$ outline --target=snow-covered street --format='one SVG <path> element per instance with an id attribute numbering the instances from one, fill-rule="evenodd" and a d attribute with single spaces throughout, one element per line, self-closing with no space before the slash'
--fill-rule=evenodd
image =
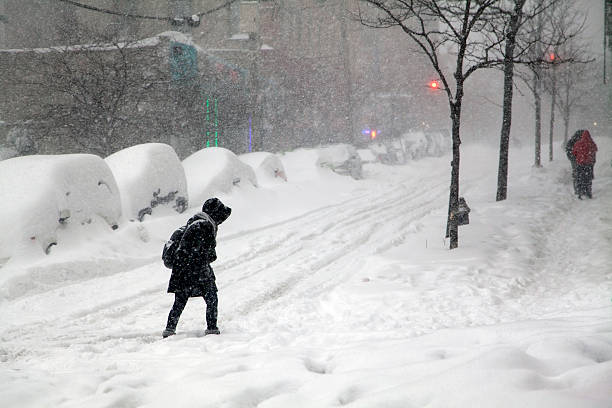
<path id="1" fill-rule="evenodd" d="M 234 210 L 230 219 L 220 227 L 215 268 L 219 290 L 219 336 L 204 336 L 204 300 L 190 299 L 173 338 L 160 338 L 174 297 L 166 292 L 170 272 L 159 259 L 164 239 L 197 210 L 197 203 L 184 214 L 146 219 L 143 223 L 127 223 L 111 233 L 93 224 L 87 234 L 69 238 L 42 261 L 4 266 L 22 269 L 0 300 L 0 407 L 334 407 L 551 407 L 612 408 L 612 142 L 600 137 L 592 200 L 578 200 L 572 193 L 569 163 L 559 148 L 555 161 L 540 169 L 532 168 L 530 147 L 512 149 L 508 200 L 496 203 L 497 149 L 475 145 L 462 145 L 461 190 L 471 208 L 471 224 L 460 228 L 460 247 L 450 252 L 444 238 L 449 182 L 449 156 L 425 159 L 400 166 L 367 164 L 361 181 L 309 166 L 302 151 L 281 155 L 289 182 L 218 195 Z"/>

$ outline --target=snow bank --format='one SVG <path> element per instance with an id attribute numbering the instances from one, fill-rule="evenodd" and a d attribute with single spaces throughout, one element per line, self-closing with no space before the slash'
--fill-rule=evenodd
<path id="1" fill-rule="evenodd" d="M 163 209 L 173 209 L 180 213 L 186 209 L 188 199 L 186 178 L 184 169 L 176 153 L 172 147 L 166 144 L 156 143 L 147 143 L 127 148 L 108 156 L 105 160 L 113 172 L 121 195 L 123 216 L 127 218 L 142 220 L 146 214 L 158 213 Z"/>
<path id="2" fill-rule="evenodd" d="M 0 162 L 0 190 L 2 194 L 0 205 L 0 232 L 0 258 L 9 258 L 20 247 L 35 243 L 41 249 L 47 251 L 50 246 L 57 243 L 57 231 L 62 225 L 90 223 L 98 216 L 102 218 L 111 226 L 116 227 L 121 213 L 121 208 L 118 188 L 112 173 L 106 163 L 98 156 L 85 154 L 51 156 L 37 155 L 14 158 Z"/>
<path id="3" fill-rule="evenodd" d="M 253 186 L 257 187 L 257 179 L 254 170 L 249 166 L 241 161 L 234 153 L 227 149 L 219 147 L 210 147 L 194 153 L 182 161 L 187 180 L 188 190 L 191 204 L 196 206 L 217 193 L 229 193 L 233 188 L 238 187 Z"/>
<path id="4" fill-rule="evenodd" d="M 239 159 L 252 168 L 255 172 L 258 181 L 277 182 L 280 180 L 287 181 L 287 178 L 284 167 L 279 157 L 271 153 L 263 152 L 254 152 L 252 153 L 244 154 L 239 156 Z"/>

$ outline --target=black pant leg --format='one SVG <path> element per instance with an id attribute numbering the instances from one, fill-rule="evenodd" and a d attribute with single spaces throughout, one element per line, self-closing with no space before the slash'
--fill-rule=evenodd
<path id="1" fill-rule="evenodd" d="M 589 176 L 588 165 L 577 165 L 577 176 L 578 194 L 582 196 L 583 195 L 587 195 L 588 187 L 590 181 Z"/>
<path id="2" fill-rule="evenodd" d="M 592 198 L 592 181 L 594 177 L 594 165 L 588 165 L 586 171 L 586 193 L 589 198 Z"/>
<path id="3" fill-rule="evenodd" d="M 218 300 L 217 293 L 217 289 L 215 281 L 210 281 L 205 284 L 205 289 L 204 298 L 206 305 L 206 320 L 208 329 L 217 329 Z"/>
<path id="4" fill-rule="evenodd" d="M 577 177 L 578 179 L 577 170 L 577 166 L 576 162 L 572 160 L 571 162 L 572 170 L 572 177 L 574 192 L 575 195 L 579 194 L 578 184 Z"/>
<path id="5" fill-rule="evenodd" d="M 175 330 L 178 323 L 180 317 L 185 307 L 188 300 L 188 296 L 184 293 L 180 292 L 175 292 L 175 300 L 172 308 L 169 314 L 167 324 L 167 329 Z"/>

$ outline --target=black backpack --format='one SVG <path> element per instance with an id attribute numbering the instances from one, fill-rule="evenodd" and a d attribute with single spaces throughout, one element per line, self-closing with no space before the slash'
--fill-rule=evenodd
<path id="1" fill-rule="evenodd" d="M 172 269 L 174 265 L 175 261 L 176 251 L 187 227 L 186 225 L 182 226 L 173 232 L 169 240 L 165 242 L 162 252 L 162 259 L 166 268 Z"/>

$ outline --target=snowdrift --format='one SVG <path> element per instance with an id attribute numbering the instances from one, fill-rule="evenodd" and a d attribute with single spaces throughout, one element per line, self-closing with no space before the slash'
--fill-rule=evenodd
<path id="1" fill-rule="evenodd" d="M 67 225 L 76 225 L 93 222 L 99 216 L 111 227 L 116 228 L 121 212 L 121 205 L 118 187 L 110 169 L 100 157 L 88 154 L 72 154 L 52 156 L 38 155 L 18 157 L 0 162 L 0 190 L 2 194 L 0 205 L 0 258 L 9 258 L 16 250 L 34 245 L 47 252 L 51 246 L 57 244 L 57 230 Z"/>
<path id="2" fill-rule="evenodd" d="M 194 153 L 182 161 L 188 185 L 188 194 L 190 198 L 191 205 L 199 205 L 207 199 L 217 193 L 229 193 L 233 188 L 252 186 L 257 187 L 257 179 L 254 170 L 249 166 L 241 161 L 234 153 L 227 149 L 219 147 L 210 147 Z"/>
<path id="3" fill-rule="evenodd" d="M 187 207 L 188 200 L 187 183 L 183 167 L 174 149 L 170 145 L 159 143 L 148 143 L 130 147 L 117 152 L 109 156 L 105 160 L 113 172 L 119 188 L 122 204 L 122 211 L 125 218 L 142 220 L 146 214 L 158 213 L 163 209 L 173 209 L 179 213 L 184 211 Z"/>

